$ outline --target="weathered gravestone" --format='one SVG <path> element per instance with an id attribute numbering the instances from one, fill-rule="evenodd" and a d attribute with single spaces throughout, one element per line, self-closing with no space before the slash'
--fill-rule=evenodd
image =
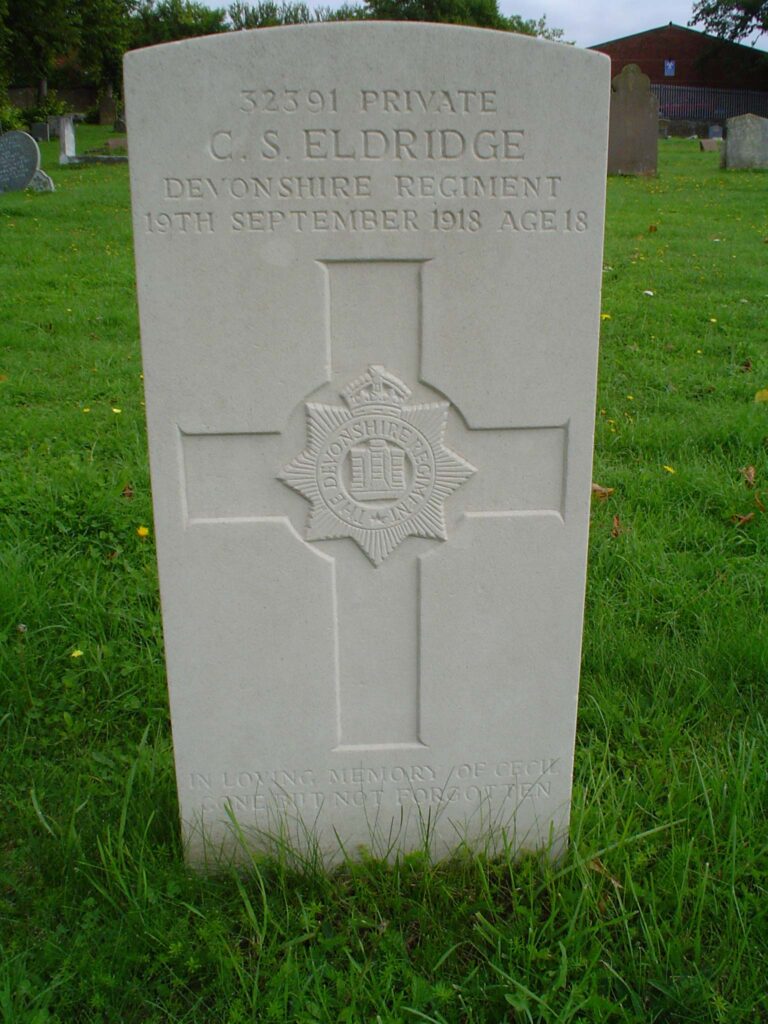
<path id="1" fill-rule="evenodd" d="M 717 138 L 699 139 L 699 145 L 700 151 L 707 152 L 719 152 L 722 145 L 722 139 Z"/>
<path id="2" fill-rule="evenodd" d="M 76 147 L 74 120 L 73 115 L 64 115 L 59 118 L 58 126 L 59 148 L 59 165 L 65 165 L 78 162 Z"/>
<path id="3" fill-rule="evenodd" d="M 657 172 L 658 152 L 658 99 L 651 91 L 649 77 L 643 73 L 636 64 L 628 64 L 611 82 L 608 169 L 609 175 L 653 175 Z"/>
<path id="4" fill-rule="evenodd" d="M 36 141 L 28 133 L 14 130 L 0 135 L 0 193 L 25 189 L 30 183 L 40 167 L 40 151 Z"/>
<path id="5" fill-rule="evenodd" d="M 99 96 L 99 125 L 111 125 L 115 122 L 117 108 L 111 85 Z"/>
<path id="6" fill-rule="evenodd" d="M 560 850 L 567 834 L 583 608 L 602 247 L 609 63 L 602 55 L 508 34 L 442 26 L 371 23 L 295 27 L 232 34 L 137 51 L 126 56 L 126 97 L 131 127 L 132 195 L 155 514 L 177 775 L 188 858 L 195 864 L 237 852 L 230 816 L 256 849 L 280 834 L 302 849 L 316 842 L 329 860 L 364 843 L 378 853 L 415 848 L 426 838 L 438 854 L 467 839 Z"/>
<path id="7" fill-rule="evenodd" d="M 31 179 L 28 187 L 32 190 L 38 192 L 55 192 L 55 187 L 54 182 L 46 172 L 39 168 Z"/>
<path id="8" fill-rule="evenodd" d="M 46 142 L 50 141 L 50 128 L 48 122 L 32 122 L 30 129 L 30 133 L 37 142 L 45 141 Z"/>
<path id="9" fill-rule="evenodd" d="M 722 159 L 722 166 L 728 169 L 768 169 L 768 119 L 750 113 L 727 119 L 726 124 L 726 136 Z"/>

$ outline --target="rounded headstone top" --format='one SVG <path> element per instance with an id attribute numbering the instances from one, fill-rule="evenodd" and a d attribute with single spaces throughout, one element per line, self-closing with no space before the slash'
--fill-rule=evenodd
<path id="1" fill-rule="evenodd" d="M 40 151 L 37 143 L 31 135 L 21 131 L 10 131 L 0 136 L 0 192 L 21 190 L 27 187 L 40 167 Z"/>

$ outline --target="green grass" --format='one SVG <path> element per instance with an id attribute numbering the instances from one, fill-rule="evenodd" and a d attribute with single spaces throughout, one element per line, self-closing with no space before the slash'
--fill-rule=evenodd
<path id="1" fill-rule="evenodd" d="M 487 860 L 464 851 L 451 862 L 433 866 L 416 854 L 391 867 L 366 859 L 329 877 L 310 865 L 298 874 L 287 861 L 255 862 L 245 874 L 202 878 L 185 871 L 181 857 L 152 540 L 135 532 L 151 522 L 125 165 L 57 169 L 54 143 L 42 148 L 57 194 L 0 196 L 0 547 L 1 813 L 0 824 L 0 1020 L 3 1024 L 315 1022 L 575 1022 L 746 1022 L 768 1022 L 768 837 L 766 687 L 768 676 L 768 406 L 753 399 L 768 383 L 768 176 L 724 172 L 692 142 L 663 141 L 658 180 L 610 180 L 595 480 L 615 493 L 594 505 L 571 850 L 556 868 L 535 858 Z M 104 129 L 80 128 L 80 149 L 103 143 Z M 752 488 L 741 469 L 756 469 Z"/>

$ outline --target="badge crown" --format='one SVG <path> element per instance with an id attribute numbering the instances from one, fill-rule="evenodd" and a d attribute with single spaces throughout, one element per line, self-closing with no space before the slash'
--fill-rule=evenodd
<path id="1" fill-rule="evenodd" d="M 389 409 L 400 409 L 410 396 L 411 390 L 398 378 L 379 365 L 369 365 L 367 372 L 346 386 L 341 393 L 351 410 L 382 408 Z"/>

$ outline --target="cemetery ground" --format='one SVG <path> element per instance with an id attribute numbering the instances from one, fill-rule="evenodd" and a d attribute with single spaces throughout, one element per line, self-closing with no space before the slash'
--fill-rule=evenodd
<path id="1" fill-rule="evenodd" d="M 662 141 L 659 178 L 609 181 L 590 560 L 570 850 L 557 865 L 538 857 L 490 859 L 469 850 L 437 866 L 416 853 L 389 867 L 365 855 L 329 877 L 314 863 L 255 859 L 245 872 L 203 878 L 184 869 L 180 844 L 153 544 L 126 166 L 56 167 L 54 142 L 40 147 L 57 193 L 0 196 L 1 613 L 0 1018 L 5 1024 L 315 1022 L 697 1022 L 768 1022 L 768 872 L 767 800 L 768 561 L 768 210 L 765 173 L 719 171 L 717 154 L 699 153 L 696 141 Z M 80 127 L 79 152 L 104 141 L 105 129 Z"/>

